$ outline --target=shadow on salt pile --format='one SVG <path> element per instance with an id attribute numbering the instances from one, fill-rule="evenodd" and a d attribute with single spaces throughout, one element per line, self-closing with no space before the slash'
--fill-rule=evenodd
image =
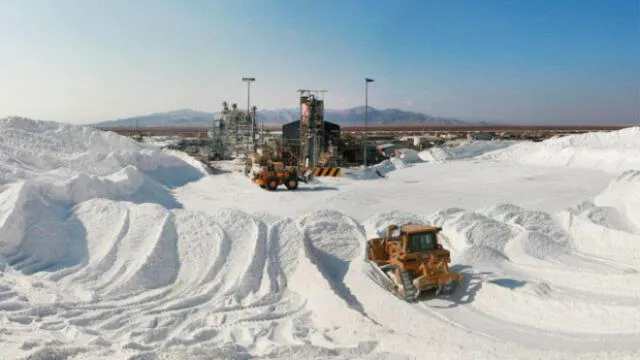
<path id="1" fill-rule="evenodd" d="M 140 204 L 153 203 L 168 209 L 179 209 L 183 206 L 175 199 L 167 188 L 134 167 L 129 166 L 107 177 L 102 177 L 80 174 L 64 182 L 49 183 L 43 180 L 25 180 L 9 187 L 0 196 L 0 208 L 7 209 L 4 222 L 0 224 L 0 255 L 6 257 L 10 266 L 26 274 L 33 274 L 41 271 L 56 272 L 82 264 L 87 256 L 87 232 L 82 223 L 75 215 L 76 206 L 98 198 Z"/>
<path id="2" fill-rule="evenodd" d="M 329 210 L 321 210 L 308 214 L 297 222 L 303 231 L 303 242 L 306 253 L 311 262 L 315 265 L 337 295 L 341 297 L 350 307 L 362 314 L 366 314 L 363 306 L 344 281 L 352 262 L 362 250 L 361 245 L 364 238 L 364 229 L 353 219 L 337 211 Z"/>
<path id="3" fill-rule="evenodd" d="M 463 274 L 463 281 L 457 285 L 453 293 L 446 295 L 435 295 L 435 291 L 429 291 L 421 294 L 418 300 L 427 302 L 433 299 L 439 299 L 451 302 L 444 306 L 440 305 L 429 304 L 430 307 L 437 308 L 452 308 L 460 305 L 472 303 L 475 299 L 475 297 L 482 287 L 482 276 L 493 274 L 489 272 L 473 272 L 472 267 L 468 265 L 458 265 L 460 264 L 451 266 L 451 271 Z"/>
<path id="4" fill-rule="evenodd" d="M 216 175 L 229 174 L 233 173 L 233 171 L 228 169 L 225 169 L 217 167 L 211 167 L 209 171 L 211 175 Z"/>
<path id="5" fill-rule="evenodd" d="M 317 186 L 315 187 L 299 187 L 296 191 L 308 192 L 321 191 L 334 191 L 338 190 L 338 188 L 329 186 Z"/>
<path id="6" fill-rule="evenodd" d="M 338 189 L 339 188 L 328 186 L 317 186 L 313 187 L 301 186 L 294 190 L 293 191 L 282 187 L 279 187 L 271 192 L 293 193 L 298 192 L 307 192 L 328 191 L 337 191 Z M 258 190 L 260 190 L 267 191 L 265 190 L 258 187 Z"/>
<path id="7" fill-rule="evenodd" d="M 501 279 L 496 279 L 490 280 L 487 282 L 491 283 L 504 287 L 511 289 L 514 289 L 522 287 L 528 283 L 525 281 L 507 278 L 499 278 Z"/>
<path id="8" fill-rule="evenodd" d="M 400 168 L 403 168 L 411 166 L 411 164 L 404 164 L 401 159 L 396 159 L 392 160 L 385 160 L 382 162 L 367 168 L 347 169 L 343 169 L 344 177 L 350 178 L 356 180 L 375 180 L 386 179 L 388 174 Z"/>
<path id="9" fill-rule="evenodd" d="M 43 271 L 54 272 L 81 264 L 88 255 L 87 232 L 80 219 L 67 208 L 54 203 L 48 203 L 39 199 L 31 199 L 26 202 L 25 206 L 29 205 L 32 209 L 27 216 L 16 216 L 15 220 L 0 228 L 0 236 L 5 232 L 13 236 L 4 238 L 12 241 L 0 247 L 0 255 L 4 256 L 11 267 L 28 275 Z"/>
<path id="10" fill-rule="evenodd" d="M 168 209 L 179 209 L 183 207 L 170 192 L 166 185 L 133 166 L 127 166 L 121 170 L 108 176 L 102 177 L 85 174 L 79 174 L 64 182 L 51 184 L 36 183 L 40 192 L 55 201 L 70 207 L 94 198 L 104 198 L 119 201 L 128 201 L 136 204 L 153 203 L 160 205 Z"/>
<path id="11" fill-rule="evenodd" d="M 184 162 L 184 166 L 175 166 L 169 167 L 161 166 L 152 170 L 142 170 L 141 172 L 157 181 L 168 188 L 175 188 L 183 186 L 191 182 L 197 181 L 204 177 L 206 174 L 188 164 L 189 163 Z"/>
<path id="12" fill-rule="evenodd" d="M 344 282 L 344 279 L 349 269 L 350 261 L 340 259 L 332 254 L 317 248 L 312 244 L 312 240 L 305 234 L 304 244 L 308 256 L 311 261 L 318 269 L 323 276 L 328 280 L 330 285 L 334 290 L 349 306 L 363 314 L 365 313 L 363 305 L 359 301 Z"/>

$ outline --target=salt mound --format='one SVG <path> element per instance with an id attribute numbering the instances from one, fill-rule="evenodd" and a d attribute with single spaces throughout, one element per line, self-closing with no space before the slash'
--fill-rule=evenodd
<path id="1" fill-rule="evenodd" d="M 72 210 L 76 205 L 97 198 L 125 201 L 132 203 L 152 203 L 167 208 L 181 208 L 180 204 L 173 198 L 168 187 L 185 183 L 203 176 L 203 172 L 180 159 L 146 147 L 134 141 L 116 134 L 84 127 L 16 118 L 0 119 L 0 170 L 10 170 L 1 173 L 0 184 L 9 182 L 0 194 L 0 252 L 14 268 L 28 274 L 45 270 L 57 270 L 78 265 L 86 259 L 86 229 L 77 225 L 80 221 Z"/>
<path id="2" fill-rule="evenodd" d="M 116 209 L 105 206 L 105 200 L 97 199 L 81 205 L 74 213 L 78 220 L 94 236 L 87 236 L 88 251 L 83 262 L 98 268 L 102 267 L 102 273 L 90 282 L 89 289 L 98 289 L 105 294 L 127 294 L 161 287 L 172 283 L 177 276 L 179 265 L 177 253 L 177 233 L 173 216 L 163 207 L 153 204 L 143 204 L 136 206 L 127 206 L 121 202 L 111 203 Z M 102 229 L 95 221 L 107 222 L 107 217 L 117 221 L 108 229 Z M 98 229 L 104 230 L 97 234 Z"/>
<path id="3" fill-rule="evenodd" d="M 494 219 L 479 212 L 475 212 L 460 210 L 447 212 L 438 212 L 428 217 L 431 223 L 435 225 L 443 228 L 443 233 L 449 237 L 454 253 L 476 247 L 486 247 L 494 250 L 498 252 L 503 252 L 505 244 L 517 235 L 511 227 L 504 223 Z"/>
<path id="4" fill-rule="evenodd" d="M 120 171 L 124 166 L 133 165 L 144 173 L 167 185 L 180 185 L 197 179 L 202 176 L 203 172 L 175 156 L 171 156 L 152 146 L 142 144 L 126 137 L 88 127 L 13 117 L 0 119 L 0 185 L 23 179 L 46 176 L 56 179 L 65 178 L 80 173 L 92 175 L 104 176 Z"/>
<path id="5" fill-rule="evenodd" d="M 362 168 L 356 170 L 352 169 L 343 169 L 344 176 L 350 178 L 360 180 L 372 180 L 379 179 L 396 170 L 413 166 L 413 163 L 398 157 L 396 157 L 386 160 L 385 160 L 366 169 Z"/>
<path id="6" fill-rule="evenodd" d="M 591 168 L 611 172 L 619 172 L 627 169 L 640 168 L 640 127 L 635 126 L 617 131 L 605 132 L 599 132 L 571 135 L 549 139 L 539 143 L 520 143 L 505 149 L 494 151 L 479 157 L 485 160 L 505 160 L 537 165 L 556 166 L 568 166 L 584 168 Z"/>
<path id="7" fill-rule="evenodd" d="M 0 255 L 4 256 L 12 266 L 27 273 L 31 273 L 45 269 L 64 261 L 69 265 L 75 265 L 82 257 L 72 254 L 74 247 L 73 241 L 74 237 L 70 237 L 68 224 L 74 219 L 67 219 L 67 213 L 65 207 L 56 201 L 52 201 L 40 192 L 40 188 L 33 184 L 25 182 L 14 186 L 0 194 L 0 248 Z"/>
<path id="8" fill-rule="evenodd" d="M 419 154 L 416 150 L 404 148 L 396 150 L 396 157 L 400 159 L 406 163 L 415 163 L 422 162 L 422 160 L 419 156 Z"/>
<path id="9" fill-rule="evenodd" d="M 472 141 L 464 142 L 455 146 L 440 146 L 434 147 L 421 151 L 418 155 L 423 161 L 432 162 L 441 162 L 449 160 L 466 159 L 473 158 L 489 152 L 508 147 L 518 143 L 517 141 L 504 141 Z"/>
<path id="10" fill-rule="evenodd" d="M 442 235 L 443 241 L 451 249 L 454 256 L 459 261 L 470 263 L 476 263 L 488 260 L 495 263 L 507 260 L 531 263 L 537 263 L 537 259 L 547 259 L 552 258 L 568 250 L 570 239 L 557 220 L 547 213 L 527 210 L 512 204 L 498 204 L 498 205 L 472 211 L 455 208 L 441 210 L 427 217 L 427 222 L 443 228 Z"/>
<path id="11" fill-rule="evenodd" d="M 572 243 L 573 247 L 581 252 L 631 266 L 637 266 L 640 262 L 640 170 L 628 170 L 612 181 L 606 189 L 591 201 L 587 201 L 565 210 L 560 215 L 563 226 L 570 232 L 582 234 L 580 237 L 574 237 Z"/>
<path id="12" fill-rule="evenodd" d="M 616 179 L 609 184 L 608 188 L 594 199 L 594 203 L 599 206 L 607 206 L 617 208 L 625 214 L 630 222 L 634 224 L 637 229 L 640 229 L 640 170 L 629 170 L 624 172 Z"/>
<path id="13" fill-rule="evenodd" d="M 512 204 L 500 204 L 480 211 L 495 220 L 512 226 L 520 230 L 519 247 L 525 254 L 541 259 L 547 258 L 555 254 L 568 250 L 569 238 L 568 234 L 561 228 L 556 219 L 546 212 L 528 210 Z"/>
<path id="14" fill-rule="evenodd" d="M 359 180 L 372 180 L 379 179 L 396 170 L 407 168 L 412 166 L 417 163 L 430 162 L 442 162 L 452 160 L 458 160 L 472 158 L 482 155 L 482 154 L 505 148 L 517 143 L 517 141 L 470 141 L 454 146 L 450 146 L 434 147 L 420 152 L 410 149 L 399 149 L 396 156 L 372 166 L 365 170 L 361 168 L 357 170 L 350 169 L 344 170 L 345 176 L 351 178 Z"/>
<path id="15" fill-rule="evenodd" d="M 431 162 L 442 162 L 446 160 L 450 159 L 454 157 L 446 148 L 442 147 L 434 147 L 427 150 L 424 150 L 419 153 L 419 157 L 424 161 Z"/>
<path id="16" fill-rule="evenodd" d="M 304 234 L 306 243 L 314 249 L 319 251 L 337 260 L 344 261 L 348 261 L 356 257 L 360 249 L 365 245 L 360 241 L 364 236 L 364 229 L 353 219 L 340 212 L 331 210 L 322 210 L 305 215 L 298 220 L 299 226 L 305 230 Z M 332 236 L 326 236 L 329 232 Z"/>
<path id="17" fill-rule="evenodd" d="M 168 192 L 164 186 L 143 174 L 133 167 L 129 166 L 108 177 L 102 177 L 80 174 L 67 180 L 50 183 L 39 179 L 21 181 L 8 187 L 4 192 L 0 193 L 0 240 L 0 255 L 5 256 L 14 267 L 28 273 L 39 271 L 53 266 L 57 268 L 75 265 L 81 262 L 84 255 L 75 253 L 84 247 L 76 242 L 86 238 L 86 230 L 76 226 L 78 221 L 72 211 L 74 206 L 95 198 L 118 200 L 136 203 L 155 203 L 167 208 L 177 208 L 182 207 Z"/>

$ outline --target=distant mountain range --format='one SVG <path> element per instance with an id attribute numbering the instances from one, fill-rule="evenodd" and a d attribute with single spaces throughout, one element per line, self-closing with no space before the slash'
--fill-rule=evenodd
<path id="1" fill-rule="evenodd" d="M 137 125 L 141 127 L 156 126 L 204 127 L 212 125 L 214 119 L 218 118 L 219 112 L 212 113 L 187 109 L 106 121 L 90 124 L 91 126 L 110 127 L 132 127 Z M 436 117 L 421 113 L 405 111 L 397 109 L 376 109 L 368 106 L 368 125 L 453 125 L 484 124 L 462 121 L 457 119 Z M 300 110 L 295 109 L 259 110 L 256 115 L 256 122 L 260 125 L 263 121 L 265 125 L 280 125 L 299 120 Z M 364 114 L 365 106 L 342 110 L 335 110 L 325 109 L 325 120 L 342 125 L 364 125 Z"/>

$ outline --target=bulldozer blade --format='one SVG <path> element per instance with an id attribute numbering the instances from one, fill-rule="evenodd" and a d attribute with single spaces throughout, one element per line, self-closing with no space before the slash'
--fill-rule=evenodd
<path id="1" fill-rule="evenodd" d="M 374 263 L 370 261 L 367 261 L 369 267 L 369 271 L 367 271 L 367 275 L 377 284 L 384 289 L 398 295 L 396 289 L 395 283 Z"/>
<path id="2" fill-rule="evenodd" d="M 452 294 L 456 289 L 457 285 L 457 281 L 453 280 L 451 280 L 445 284 L 441 284 L 436 291 L 435 294 L 437 296 L 441 294 L 448 295 Z"/>

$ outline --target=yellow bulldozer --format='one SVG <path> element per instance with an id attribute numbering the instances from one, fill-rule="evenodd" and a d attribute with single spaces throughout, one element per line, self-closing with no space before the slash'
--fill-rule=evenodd
<path id="1" fill-rule="evenodd" d="M 453 292 L 458 284 L 462 283 L 463 275 L 450 271 L 449 266 L 451 260 L 450 251 L 444 249 L 438 238 L 438 234 L 443 228 L 433 226 L 414 224 L 407 224 L 400 226 L 388 224 L 386 236 L 368 240 L 366 260 L 371 266 L 370 276 L 377 283 L 397 296 L 409 302 L 413 302 L 417 300 L 422 292 L 435 289 L 435 295 Z"/>

